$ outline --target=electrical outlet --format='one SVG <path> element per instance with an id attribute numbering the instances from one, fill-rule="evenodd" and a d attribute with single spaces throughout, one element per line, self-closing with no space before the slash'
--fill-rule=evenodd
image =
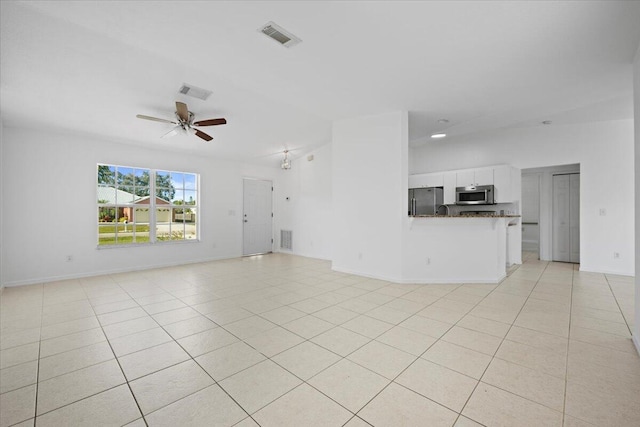
<path id="1" fill-rule="evenodd" d="M 430 257 L 427 257 L 426 260 L 426 264 L 429 265 L 430 265 L 431 262 Z"/>
<path id="2" fill-rule="evenodd" d="M 606 216 L 606 209 L 602 208 L 599 211 L 599 215 L 602 216 Z"/>
<path id="3" fill-rule="evenodd" d="M 620 258 L 620 254 L 618 252 L 614 252 L 613 254 L 613 258 L 615 259 L 619 259 Z"/>
<path id="4" fill-rule="evenodd" d="M 67 255 L 66 257 L 66 261 L 68 262 L 72 262 L 73 260 L 73 256 L 71 255 Z"/>

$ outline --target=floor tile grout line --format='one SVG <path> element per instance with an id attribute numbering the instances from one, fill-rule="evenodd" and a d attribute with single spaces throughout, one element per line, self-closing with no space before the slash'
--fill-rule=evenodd
<path id="1" fill-rule="evenodd" d="M 266 358 L 265 360 L 269 360 L 282 368 L 300 380 L 304 383 L 308 385 L 327 397 L 328 398 L 333 401 L 337 404 L 343 407 L 340 403 L 334 400 L 329 396 L 328 396 L 321 391 L 317 389 L 306 381 L 298 377 L 293 373 L 284 367 L 278 364 L 276 361 L 272 360 L 272 357 L 278 356 L 277 355 L 277 354 L 273 356 L 271 357 L 269 357 L 263 354 Z M 226 331 L 231 334 L 238 339 L 243 342 L 250 347 L 259 352 L 262 354 L 259 350 L 256 349 L 243 339 L 235 335 L 231 332 L 227 330 L 221 325 L 218 326 L 221 327 Z M 434 301 L 427 305 L 428 306 L 443 298 L 443 297 L 449 293 L 453 292 L 454 290 L 460 288 L 458 287 L 462 286 L 461 284 L 452 289 L 446 294 L 441 296 L 435 301 Z M 322 370 L 321 372 L 338 363 L 342 360 L 347 358 L 349 356 L 345 356 L 337 355 L 342 358 L 338 360 L 334 363 Z M 263 408 L 274 402 L 279 399 L 283 396 L 291 391 L 290 389 L 289 391 L 278 397 L 272 401 L 268 403 L 264 406 L 256 411 L 257 412 Z M 349 355 L 355 352 L 356 351 L 360 348 L 362 348 L 362 347 L 370 342 L 376 340 L 365 336 L 369 341 L 356 349 L 353 350 Z M 253 312 L 253 316 L 257 316 L 265 320 L 270 321 L 267 319 L 263 318 L 263 317 L 259 315 L 263 313 L 257 313 Z M 377 375 L 380 375 L 363 366 L 359 365 L 360 366 L 365 369 L 372 372 Z M 234 375 L 238 374 L 238 373 L 250 368 L 251 367 L 248 367 L 234 374 L 229 376 L 229 377 Z M 300 343 L 296 345 L 299 345 L 303 343 L 303 342 L 310 341 L 310 339 L 307 339 L 303 337 L 300 337 L 306 340 Z M 345 301 L 342 301 L 329 306 L 330 307 L 335 306 Z M 386 304 L 396 299 L 401 298 L 399 297 L 394 297 L 394 298 L 386 303 L 384 304 Z M 225 391 L 226 394 L 226 391 L 219 382 L 215 382 Z M 273 322 L 270 323 L 274 323 L 276 326 L 273 328 L 278 327 L 283 327 L 279 325 L 278 325 Z M 238 405 L 239 406 L 244 410 L 244 408 L 237 402 L 236 402 Z M 334 325 L 333 329 L 341 325 Z M 348 411 L 352 413 L 354 413 L 349 410 L 350 409 L 344 408 Z M 283 352 L 278 353 L 279 354 L 281 353 L 288 350 L 289 349 L 285 350 L 281 351 Z M 412 315 L 408 317 L 411 317 L 416 314 L 412 314 Z M 320 373 L 316 373 L 314 376 L 319 374 Z M 235 399 L 234 399 L 230 396 L 234 401 L 235 403 Z M 205 370 L 205 371 L 210 376 L 208 372 Z M 383 304 L 381 305 L 377 305 L 380 306 L 385 305 Z M 198 362 L 194 360 L 194 362 L 198 363 Z M 332 291 L 327 291 L 329 292 L 324 292 L 327 293 Z M 251 366 L 254 366 L 258 363 L 255 364 Z M 298 387 L 297 385 L 294 389 Z M 217 349 L 216 350 L 212 350 L 212 351 L 216 351 Z M 384 332 L 381 334 L 380 334 L 381 336 Z M 326 349 L 330 351 L 332 350 Z M 212 378 L 214 381 L 216 380 Z M 244 411 L 248 413 L 246 410 Z M 298 334 L 293 333 L 296 335 Z M 159 326 L 162 327 L 162 325 Z M 226 346 L 221 347 L 222 348 Z M 371 291 L 374 292 L 376 291 Z M 357 297 L 352 297 L 355 298 Z M 324 319 L 319 319 L 322 320 Z M 398 325 L 393 325 L 396 326 Z M 187 353 L 190 355 L 188 352 Z M 257 362 L 260 363 L 262 362 Z M 354 363 L 356 362 L 351 362 Z"/>
<path id="2" fill-rule="evenodd" d="M 620 305 L 615 293 L 612 288 L 608 278 L 606 274 L 604 274 L 604 277 L 615 301 L 617 306 L 630 334 L 631 334 L 632 336 L 633 332 Z"/>
<path id="3" fill-rule="evenodd" d="M 458 412 L 449 408 L 441 403 L 436 401 L 413 390 L 408 388 L 401 384 L 396 382 L 397 377 L 398 378 L 413 365 L 417 361 L 421 359 L 424 354 L 428 352 L 431 347 L 432 347 L 458 323 L 456 322 L 449 328 L 438 338 L 429 346 L 412 362 L 406 367 L 398 374 L 384 387 L 377 393 L 366 403 L 356 412 L 356 416 L 370 403 L 377 397 L 386 389 L 393 383 L 398 385 L 419 395 L 433 402 L 438 405 L 443 407 L 457 414 L 456 421 L 459 417 L 461 412 L 462 411 Z M 456 287 L 452 289 L 448 292 L 443 295 L 439 296 L 436 300 L 427 305 L 427 307 L 432 305 L 436 302 L 442 299 L 456 290 L 464 286 L 464 282 L 456 285 Z M 493 290 L 480 299 L 467 313 L 469 313 L 476 307 L 496 289 L 500 285 L 496 285 Z M 431 320 L 432 319 L 424 318 L 427 320 Z M 415 314 L 411 316 L 418 315 Z"/>
<path id="4" fill-rule="evenodd" d="M 34 427 L 37 425 L 38 405 L 39 390 L 40 378 L 39 380 L 40 374 L 40 358 L 42 342 L 42 339 L 40 339 L 38 347 L 38 359 L 36 377 L 35 395 L 34 410 Z M 44 309 L 44 284 L 42 284 L 42 304 L 41 308 Z M 43 316 L 41 316 L 40 321 L 40 337 L 42 334 Z"/>
<path id="5" fill-rule="evenodd" d="M 210 375 L 180 343 L 163 327 L 167 325 L 161 325 L 154 319 L 158 325 L 189 357 L 188 359 L 145 375 L 145 376 L 154 374 L 161 371 L 185 362 L 189 360 L 193 361 L 206 375 L 210 377 L 213 382 L 213 385 L 217 385 L 234 403 L 246 413 L 248 417 L 255 421 L 244 407 L 243 407 Z M 156 410 L 151 412 L 148 414 L 144 414 L 139 406 L 138 407 L 145 423 L 148 427 L 146 416 L 181 400 L 205 389 L 211 386 L 211 385 L 208 386 L 182 397 L 179 399 L 161 407 Z M 129 384 L 129 380 L 123 370 L 125 378 L 133 396 L 137 405 L 138 403 L 134 393 Z M 143 376 L 139 378 L 145 377 Z"/>
<path id="6" fill-rule="evenodd" d="M 575 271 L 576 270 L 572 269 L 571 286 L 571 293 L 569 313 L 569 323 L 567 341 L 567 352 L 565 360 L 565 368 L 564 389 L 563 400 L 562 421 L 562 425 L 566 424 L 565 423 L 566 415 L 566 409 L 569 374 L 569 360 L 571 341 L 571 325 L 572 321 L 573 299 L 573 288 L 575 277 Z"/>
<path id="7" fill-rule="evenodd" d="M 549 265 L 547 262 L 538 276 L 534 285 L 529 292 L 529 295 L 527 296 L 504 336 L 494 352 L 491 360 L 484 370 L 480 378 L 467 398 L 459 413 L 458 418 L 459 419 L 478 387 L 482 383 L 482 379 L 493 362 L 494 359 L 496 359 L 496 355 L 500 348 L 503 344 L 514 325 L 518 317 L 524 308 L 531 294 L 537 286 L 540 280 L 543 276 Z M 516 270 L 515 270 L 500 283 L 490 294 L 496 291 L 502 283 L 508 279 L 513 273 L 521 268 L 522 264 L 520 264 Z M 508 392 L 517 396 L 522 397 L 514 393 Z"/>
<path id="8" fill-rule="evenodd" d="M 56 411 L 74 404 L 85 400 L 103 393 L 117 388 L 126 384 L 126 382 L 121 383 L 95 393 L 93 393 L 82 398 L 65 404 L 42 413 L 35 417 L 34 420 L 45 415 Z M 132 422 L 136 420 L 132 420 Z"/>
<path id="9" fill-rule="evenodd" d="M 286 349 L 276 354 L 271 357 L 266 356 L 264 353 L 262 353 L 257 349 L 256 349 L 243 339 L 235 335 L 231 332 L 227 330 L 227 332 L 228 332 L 238 339 L 243 342 L 247 345 L 260 353 L 267 359 L 264 360 L 269 360 L 289 373 L 297 378 L 301 381 L 302 381 L 300 385 L 294 387 L 294 389 L 298 387 L 302 384 L 306 384 L 322 394 L 343 408 L 351 413 L 354 413 L 348 409 L 338 402 L 329 396 L 328 396 L 323 392 L 312 385 L 305 380 L 304 380 L 283 366 L 282 366 L 276 362 L 273 358 L 274 357 L 290 349 Z M 322 370 L 314 375 L 315 376 L 324 371 L 328 369 L 338 363 L 344 359 L 346 359 L 348 356 L 369 343 L 375 340 L 375 338 L 371 338 L 364 336 L 362 336 L 368 339 L 369 341 L 356 349 L 355 349 L 346 356 L 343 356 L 336 353 L 333 353 L 340 357 L 337 361 L 330 365 L 326 367 Z M 255 411 L 255 413 L 267 406 L 276 401 L 282 397 L 286 394 L 293 390 L 293 389 L 286 392 L 282 395 L 277 397 L 277 398 Z M 264 362 L 262 361 L 233 374 L 228 377 L 230 377 L 250 368 L 258 364 Z M 308 339 L 299 335 L 297 335 L 304 339 L 304 341 L 290 348 L 292 348 L 305 342 L 310 341 L 310 339 Z M 270 320 L 264 318 L 263 317 L 259 315 L 263 313 L 254 313 L 253 315 L 261 318 L 268 321 Z M 379 375 L 368 368 L 364 367 L 365 366 L 358 365 L 365 369 L 374 373 L 374 374 Z M 218 386 L 219 386 L 226 392 L 222 386 L 219 382 L 217 382 Z M 334 329 L 341 325 L 332 325 L 335 326 L 329 330 Z M 286 329 L 281 326 L 274 323 L 274 322 L 270 322 L 273 323 L 278 327 L 282 327 L 282 328 L 286 330 Z M 342 302 L 340 302 L 328 307 L 331 307 L 341 303 Z M 450 292 L 451 292 L 459 287 L 458 285 L 456 288 L 451 290 Z M 245 409 L 242 406 L 238 404 L 243 410 Z M 221 327 L 226 330 L 221 324 L 220 327 Z M 333 352 L 329 349 L 325 349 L 327 350 L 331 352 Z M 296 335 L 295 332 L 289 331 Z M 390 301 L 392 301 L 396 299 L 400 297 L 398 297 Z M 216 350 L 212 350 L 212 352 L 218 350 L 217 348 Z M 385 333 L 383 332 L 384 333 L 377 335 L 379 336 Z M 323 349 L 325 347 L 319 346 Z M 357 364 L 356 362 L 351 361 L 352 363 L 356 363 Z M 317 345 L 319 344 L 316 344 L 312 342 L 313 344 Z M 318 334 L 319 335 L 323 333 L 325 332 Z M 252 337 L 248 337 L 246 338 L 250 338 Z M 246 410 L 244 411 L 248 413 Z M 441 299 L 442 297 L 438 298 Z M 353 332 L 356 333 L 357 335 L 357 332 Z M 409 316 L 410 317 L 414 315 Z M 322 320 L 324 319 L 319 319 Z M 398 325 L 393 325 L 396 326 Z M 327 332 L 329 331 L 324 331 Z"/>
<path id="10" fill-rule="evenodd" d="M 139 403 L 132 389 L 127 377 L 121 364 L 109 340 L 99 319 L 97 319 L 99 324 L 102 329 L 102 332 L 107 339 L 107 343 L 112 353 L 126 383 L 130 393 L 133 398 L 140 415 L 144 423 L 148 427 L 148 423 L 147 423 Z M 122 289 L 119 284 L 117 286 Z M 83 291 L 85 286 L 82 286 Z M 94 314 L 95 316 L 95 309 Z M 93 305 L 92 308 L 93 311 Z"/>

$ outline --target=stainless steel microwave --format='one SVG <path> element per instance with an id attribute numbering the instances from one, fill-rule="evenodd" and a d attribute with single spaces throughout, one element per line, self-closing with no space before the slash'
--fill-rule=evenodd
<path id="1" fill-rule="evenodd" d="M 495 190 L 494 185 L 484 185 L 482 186 L 478 186 L 456 187 L 456 205 L 488 205 L 495 204 Z"/>

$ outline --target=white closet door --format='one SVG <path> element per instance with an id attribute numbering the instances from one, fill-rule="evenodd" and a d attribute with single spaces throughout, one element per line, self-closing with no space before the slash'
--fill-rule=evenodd
<path id="1" fill-rule="evenodd" d="M 570 179 L 569 175 L 553 175 L 553 237 L 552 241 L 553 259 L 555 261 L 570 262 Z"/>
<path id="2" fill-rule="evenodd" d="M 579 209 L 579 174 L 553 175 L 553 215 L 552 258 L 554 261 L 571 262 L 578 263 L 580 258 L 579 225 L 580 212 Z"/>

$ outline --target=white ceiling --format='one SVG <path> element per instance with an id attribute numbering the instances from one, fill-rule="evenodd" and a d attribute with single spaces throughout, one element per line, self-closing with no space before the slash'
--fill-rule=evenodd
<path id="1" fill-rule="evenodd" d="M 332 120 L 399 110 L 410 111 L 410 138 L 414 146 L 428 143 L 430 134 L 445 128 L 453 143 L 456 136 L 505 127 L 536 126 L 543 120 L 554 120 L 554 124 L 632 118 L 632 64 L 640 39 L 640 2 L 596 1 L 555 2 L 413 1 L 295 2 L 291 1 L 221 2 L 160 1 L 98 2 L 1 2 L 1 112 L 4 125 L 64 130 L 97 135 L 161 149 L 180 149 L 203 155 L 277 165 L 281 150 L 299 148 L 299 154 L 330 141 Z M 226 117 L 229 125 L 207 128 L 215 139 L 208 144 L 193 136 L 158 139 L 172 126 L 135 119 L 137 113 L 172 119 L 175 100 L 186 101 L 198 119 Z M 287 50 L 256 31 L 268 21 L 274 21 L 304 40 L 301 44 Z M 207 102 L 183 96 L 176 91 L 185 82 L 214 91 Z M 439 125 L 439 118 L 448 118 L 451 123 Z"/>

